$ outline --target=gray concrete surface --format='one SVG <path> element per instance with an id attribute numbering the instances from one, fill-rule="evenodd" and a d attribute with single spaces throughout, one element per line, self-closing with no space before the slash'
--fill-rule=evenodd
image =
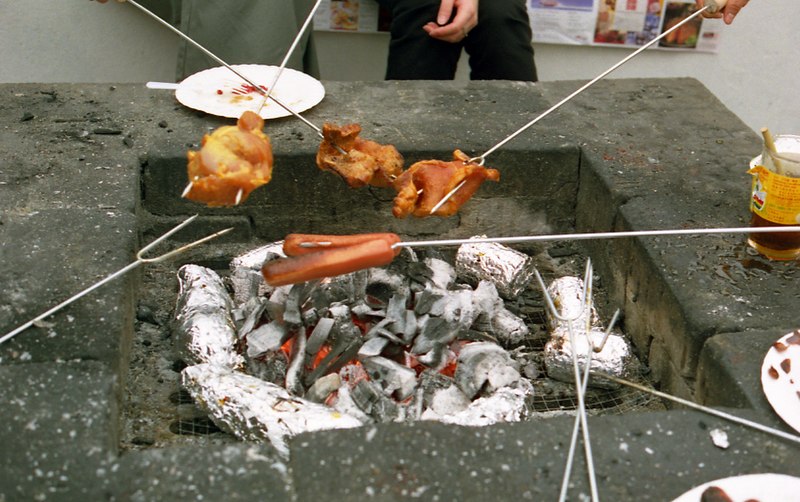
<path id="1" fill-rule="evenodd" d="M 0 88 L 0 316 L 0 331 L 7 332 L 98 279 L 130 263 L 142 240 L 196 211 L 202 218 L 188 233 L 204 233 L 235 223 L 234 239 L 257 242 L 304 228 L 350 230 L 393 228 L 410 237 L 449 234 L 482 225 L 491 234 L 541 227 L 530 216 L 553 216 L 553 229 L 573 226 L 579 231 L 746 225 L 749 180 L 744 168 L 760 148 L 759 138 L 694 79 L 646 80 L 603 83 L 486 160 L 505 174 L 499 186 L 487 186 L 458 219 L 392 223 L 386 200 L 367 193 L 345 191 L 337 179 L 316 171 L 311 159 L 319 140 L 298 121 L 287 117 L 267 124 L 277 155 L 275 187 L 288 191 L 286 199 L 264 187 L 238 210 L 208 210 L 177 199 L 184 186 L 179 175 L 186 149 L 195 147 L 202 134 L 226 122 L 183 108 L 167 94 L 132 85 L 0 84 Z M 553 499 L 560 483 L 571 420 L 563 418 L 475 429 L 430 424 L 396 425 L 297 436 L 292 442 L 289 462 L 279 459 L 268 445 L 241 444 L 119 452 L 118 409 L 136 302 L 137 272 L 132 272 L 0 347 L 0 429 L 2 436 L 0 500 L 193 500 L 312 499 L 350 496 L 359 499 Z M 624 324 L 663 390 L 707 402 L 788 431 L 763 400 L 755 372 L 770 342 L 798 326 L 797 262 L 775 263 L 748 254 L 742 236 L 726 236 L 596 241 L 587 245 L 610 306 L 623 308 Z M 704 481 L 743 473 L 776 472 L 800 475 L 799 446 L 698 413 L 677 410 L 590 419 L 601 495 L 613 500 L 668 500 Z M 409 82 L 405 83 L 327 83 L 327 98 L 304 116 L 313 121 L 359 121 L 370 138 L 394 144 L 409 157 L 444 154 L 456 147 L 478 154 L 574 89 L 574 81 L 542 84 Z M 707 430 L 718 427 L 728 430 L 732 445 L 724 450 L 711 445 Z M 588 490 L 580 456 L 572 476 L 574 499 Z M 270 228 L 270 212 L 281 224 Z"/>

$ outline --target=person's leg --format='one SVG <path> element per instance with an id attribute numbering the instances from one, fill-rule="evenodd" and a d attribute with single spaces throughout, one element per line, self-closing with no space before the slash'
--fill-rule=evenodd
<path id="1" fill-rule="evenodd" d="M 470 57 L 471 80 L 489 80 L 493 79 L 527 81 L 538 81 L 532 44 L 532 34 L 525 0 L 486 0 L 480 2 L 478 24 L 469 34 L 464 42 L 466 50 Z"/>
<path id="2" fill-rule="evenodd" d="M 390 41 L 386 75 L 386 80 L 452 80 L 455 75 L 458 61 L 462 48 L 461 44 L 453 44 L 431 38 L 422 28 L 426 23 L 435 20 L 441 0 L 396 0 L 383 3 L 390 7 L 392 16 Z"/>

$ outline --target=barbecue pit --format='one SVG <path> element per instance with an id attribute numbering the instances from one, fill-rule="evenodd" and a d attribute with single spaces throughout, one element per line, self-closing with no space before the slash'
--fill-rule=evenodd
<path id="1" fill-rule="evenodd" d="M 742 225 L 747 221 L 745 163 L 760 147 L 760 140 L 692 79 L 605 81 L 491 157 L 486 163 L 501 170 L 501 183 L 483 188 L 459 218 L 394 221 L 388 213 L 385 193 L 347 190 L 339 180 L 316 171 L 310 160 L 318 141 L 289 119 L 270 123 L 267 129 L 276 148 L 276 178 L 240 208 L 210 211 L 176 198 L 185 181 L 183 154 L 207 131 L 223 122 L 178 107 L 170 97 L 136 86 L 2 85 L 9 98 L 2 111 L 10 140 L 2 143 L 2 224 L 4 293 L 0 320 L 10 329 L 129 261 L 137 246 L 199 210 L 200 220 L 180 237 L 186 241 L 231 225 L 237 230 L 201 252 L 202 264 L 222 269 L 236 253 L 296 232 L 394 231 L 409 238 L 521 234 L 547 223 L 552 232 Z M 120 406 L 136 375 L 128 372 L 130 347 L 166 334 L 159 329 L 134 336 L 135 321 L 150 324 L 143 293 L 151 280 L 175 271 L 156 269 L 122 279 L 0 348 L 3 399 L 5 493 L 31 496 L 194 497 L 257 498 L 268 492 L 277 499 L 346 496 L 453 498 L 552 498 L 558 490 L 572 420 L 558 418 L 470 429 L 440 424 L 394 424 L 303 435 L 290 442 L 290 461 L 283 461 L 266 445 L 192 436 L 182 444 L 154 449 L 146 436 L 136 451 L 121 452 Z M 775 264 L 749 254 L 738 236 L 589 242 L 572 256 L 591 256 L 606 295 L 603 308 L 624 310 L 624 329 L 650 370 L 650 379 L 663 390 L 778 425 L 756 383 L 761 358 L 773 341 L 796 326 L 795 264 Z M 326 83 L 329 97 L 309 114 L 316 121 L 360 121 L 367 136 L 394 144 L 409 160 L 446 157 L 456 147 L 481 152 L 531 114 L 525 108 L 541 110 L 578 86 L 573 82 L 544 83 Z M 590 418 L 602 496 L 667 500 L 704 481 L 741 472 L 793 472 L 796 447 L 694 412 L 674 410 Z M 710 443 L 708 430 L 725 428 L 733 446 L 724 451 Z M 573 473 L 573 494 L 587 490 L 579 458 Z M 171 413 L 188 408 L 180 394 L 162 404 Z M 166 358 L 160 367 L 165 381 L 175 375 L 174 361 Z"/>

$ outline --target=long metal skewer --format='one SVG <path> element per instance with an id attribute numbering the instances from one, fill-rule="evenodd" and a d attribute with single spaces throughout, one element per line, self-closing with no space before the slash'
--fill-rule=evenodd
<path id="1" fill-rule="evenodd" d="M 630 60 L 691 20 L 696 17 L 707 11 L 710 13 L 716 12 L 720 8 L 712 0 L 708 0 L 709 3 L 660 35 L 644 45 L 572 93 L 508 136 L 479 156 L 470 159 L 469 162 L 483 165 L 486 157 L 512 140 L 529 128 L 577 96 L 603 78 L 623 65 Z M 437 210 L 459 189 L 464 185 L 464 180 L 459 184 L 439 202 L 435 205 L 430 214 L 432 214 Z"/>
<path id="2" fill-rule="evenodd" d="M 179 30 L 134 0 L 127 0 L 126 3 L 130 4 L 137 8 L 163 25 L 197 48 L 232 72 L 240 78 L 252 86 L 254 90 L 263 96 L 268 96 L 268 91 L 264 91 L 261 86 L 252 81 L 234 68 L 190 37 Z M 321 129 L 281 102 L 273 96 L 269 96 L 270 99 L 311 128 L 315 130 L 320 137 L 324 138 L 323 134 Z"/>
<path id="3" fill-rule="evenodd" d="M 571 471 L 578 430 L 582 431 L 587 470 L 592 501 L 597 502 L 599 497 L 591 447 L 585 404 L 585 386 L 582 385 L 577 356 L 577 348 L 574 323 L 587 311 L 591 311 L 591 292 L 593 276 L 591 261 L 587 261 L 584 281 L 583 296 L 580 309 L 571 316 L 565 316 L 561 315 L 546 287 L 538 270 L 533 271 L 546 300 L 548 310 L 557 321 L 566 324 L 572 349 L 572 360 L 578 404 L 571 444 L 561 488 L 561 495 L 559 499 L 562 502 L 566 500 L 567 489 Z M 587 315 L 583 333 L 588 335 L 592 315 Z M 590 338 L 588 347 L 592 346 Z M 587 374 L 590 361 L 587 364 Z"/>
<path id="4" fill-rule="evenodd" d="M 141 249 L 136 255 L 136 260 L 128 265 L 92 285 L 8 333 L 0 339 L 0 345 L 37 323 L 45 319 L 56 312 L 105 284 L 123 275 L 144 263 L 155 263 L 164 261 L 174 256 L 231 231 L 234 228 L 228 228 L 212 234 L 176 249 L 151 258 L 146 258 L 145 255 L 156 246 L 192 222 L 199 215 L 194 215 L 178 225 Z"/>
<path id="5" fill-rule="evenodd" d="M 273 79 L 270 85 L 267 87 L 266 94 L 264 94 L 257 112 L 259 115 L 272 93 L 290 58 L 299 42 L 313 19 L 315 14 L 322 2 L 322 0 L 317 0 L 315 4 L 310 11 L 304 23 L 301 27 L 286 54 Z"/>
<path id="6" fill-rule="evenodd" d="M 639 390 L 650 394 L 717 417 L 790 441 L 796 443 L 800 444 L 800 436 L 792 434 L 749 420 L 716 409 L 708 407 L 647 387 L 643 385 L 600 372 L 594 373 L 619 384 Z"/>
<path id="7" fill-rule="evenodd" d="M 404 241 L 392 244 L 392 248 L 405 247 L 411 248 L 416 247 L 449 246 L 455 245 L 487 243 L 512 244 L 529 242 L 568 241 L 607 239 L 639 237 L 648 237 L 690 235 L 764 233 L 777 233 L 800 232 L 800 225 L 796 226 L 774 227 L 728 227 L 685 229 L 603 232 L 573 233 L 502 237 L 483 237 L 451 239 Z M 326 248 L 333 244 L 329 241 L 311 241 L 298 243 L 299 247 L 310 248 Z"/>

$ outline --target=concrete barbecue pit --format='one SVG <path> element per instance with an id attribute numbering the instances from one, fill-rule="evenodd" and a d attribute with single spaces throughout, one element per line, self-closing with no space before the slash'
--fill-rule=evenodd
<path id="1" fill-rule="evenodd" d="M 0 331 L 5 333 L 129 262 L 140 245 L 197 211 L 202 218 L 180 235 L 186 241 L 231 225 L 235 231 L 201 250 L 204 263 L 223 265 L 236 253 L 296 232 L 352 233 L 363 231 L 394 231 L 409 239 L 528 234 L 540 231 L 543 219 L 552 232 L 746 226 L 749 180 L 744 167 L 760 148 L 760 139 L 693 79 L 603 81 L 486 160 L 501 171 L 501 183 L 484 185 L 459 216 L 448 219 L 394 220 L 387 192 L 350 189 L 312 164 L 319 139 L 294 118 L 267 122 L 276 155 L 274 180 L 238 208 L 211 210 L 177 198 L 185 185 L 185 151 L 224 121 L 182 108 L 169 94 L 132 85 L 1 85 L 0 169 Z M 178 500 L 294 500 L 319 498 L 467 500 L 557 498 L 573 419 L 562 417 L 476 428 L 421 422 L 302 434 L 289 441 L 289 460 L 283 460 L 270 445 L 203 438 L 163 447 L 146 447 L 157 438 L 141 438 L 140 449 L 122 448 L 122 416 L 129 387 L 137 384 L 130 358 L 134 345 L 154 342 L 133 327 L 149 323 L 153 337 L 168 337 L 165 321 L 152 313 L 141 292 L 150 276 L 138 270 L 102 288 L 0 347 L 2 498 L 9 500 Z M 660 389 L 787 431 L 764 399 L 758 379 L 762 359 L 774 340 L 798 327 L 797 263 L 774 263 L 749 253 L 740 235 L 590 241 L 573 247 L 591 258 L 607 296 L 604 310 L 623 309 L 623 328 Z M 326 100 L 304 115 L 313 122 L 361 122 L 365 137 L 397 146 L 409 163 L 424 158 L 447 158 L 455 147 L 477 155 L 579 86 L 577 82 L 522 84 L 499 82 L 451 83 L 416 82 L 328 83 Z M 678 409 L 589 418 L 601 497 L 619 500 L 669 500 L 703 482 L 744 473 L 773 472 L 800 475 L 797 445 L 696 412 Z M 573 468 L 571 496 L 589 492 L 580 452 Z M 731 446 L 723 450 L 712 443 L 709 430 L 726 430 Z M 158 378 L 175 379 L 174 361 L 164 360 Z M 174 410 L 179 405 L 163 396 L 155 405 Z M 173 270 L 197 257 L 190 255 L 175 261 Z"/>

